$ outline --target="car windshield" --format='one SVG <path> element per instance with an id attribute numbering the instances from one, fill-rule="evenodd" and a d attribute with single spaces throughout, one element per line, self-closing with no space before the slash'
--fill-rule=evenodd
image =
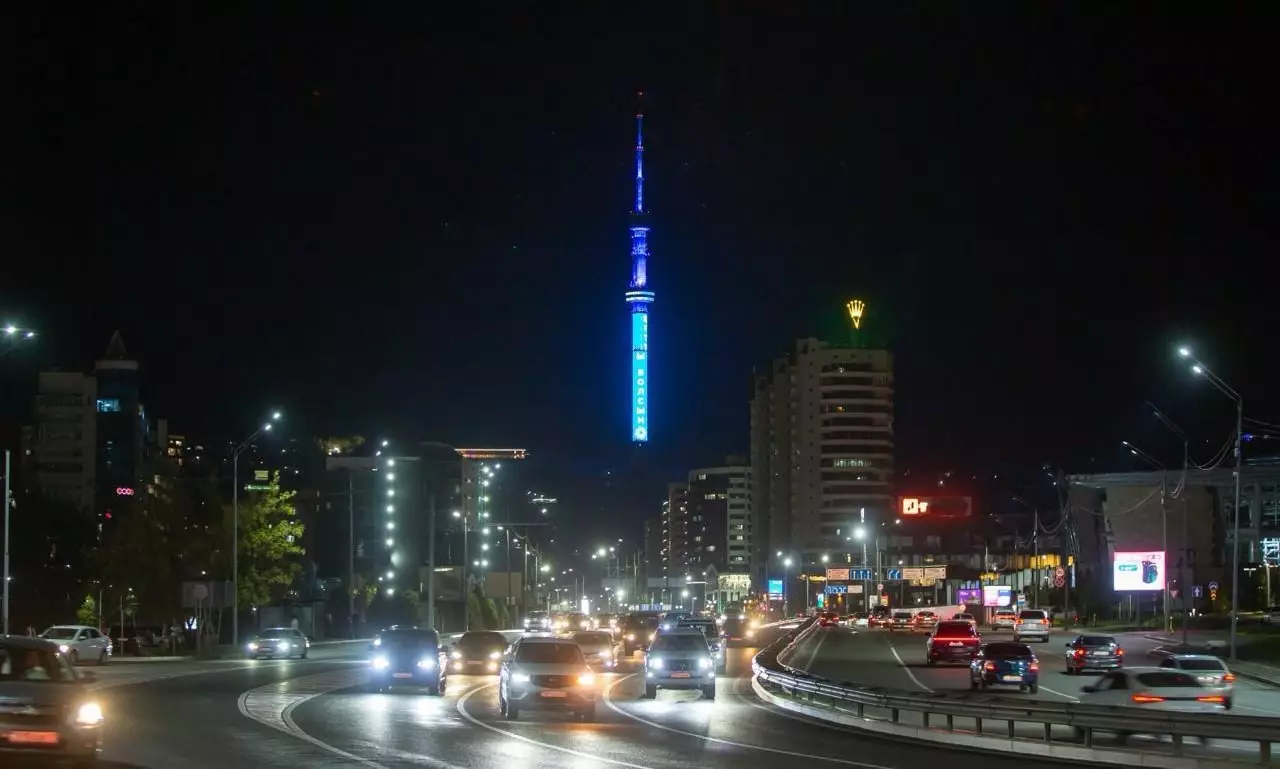
<path id="1" fill-rule="evenodd" d="M 51 640 L 69 640 L 74 638 L 78 632 L 78 628 L 62 627 L 51 627 L 42 633 L 40 637 Z"/>
<path id="2" fill-rule="evenodd" d="M 984 655 L 988 658 L 1007 659 L 1028 658 L 1033 656 L 1030 647 L 1024 644 L 1012 643 L 994 643 L 986 646 L 983 650 Z"/>
<path id="3" fill-rule="evenodd" d="M 573 639 L 574 642 L 581 645 L 611 645 L 612 639 L 610 634 L 602 632 L 583 632 L 574 634 Z"/>
<path id="4" fill-rule="evenodd" d="M 495 632 L 470 632 L 465 634 L 458 640 L 457 645 L 460 650 L 469 651 L 502 650 L 507 646 L 505 637 Z"/>
<path id="5" fill-rule="evenodd" d="M 707 651 L 707 641 L 702 637 L 690 634 L 660 636 L 653 643 L 650 651 Z"/>
<path id="6" fill-rule="evenodd" d="M 1179 667 L 1185 670 L 1202 671 L 1221 671 L 1226 668 L 1220 660 L 1200 659 L 1183 659 L 1179 661 Z"/>
<path id="7" fill-rule="evenodd" d="M 57 656 L 52 649 L 36 649 L 13 644 L 0 644 L 0 681 L 46 681 L 55 682 L 72 680 L 70 668 L 64 669 L 60 666 Z"/>
<path id="8" fill-rule="evenodd" d="M 1079 641 L 1079 645 L 1090 646 L 1109 646 L 1115 644 L 1115 639 L 1111 637 L 1101 636 L 1082 636 Z"/>
<path id="9" fill-rule="evenodd" d="M 581 651 L 576 645 L 565 643 L 522 643 L 519 648 L 516 658 L 518 662 L 527 663 L 566 664 L 586 664 Z"/>
<path id="10" fill-rule="evenodd" d="M 265 630 L 259 633 L 257 637 L 260 640 L 274 640 L 287 639 L 292 640 L 294 637 L 293 630 L 286 628 L 275 628 Z"/>
<path id="11" fill-rule="evenodd" d="M 397 630 L 384 632 L 381 636 L 381 643 L 382 647 L 414 648 L 433 647 L 437 645 L 437 635 L 435 631 L 421 630 Z"/>

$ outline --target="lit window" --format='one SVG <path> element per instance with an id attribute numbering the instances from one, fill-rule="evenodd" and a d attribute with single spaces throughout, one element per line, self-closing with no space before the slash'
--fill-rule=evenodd
<path id="1" fill-rule="evenodd" d="M 99 398 L 96 402 L 97 411 L 100 413 L 115 413 L 120 412 L 120 401 L 116 398 Z"/>

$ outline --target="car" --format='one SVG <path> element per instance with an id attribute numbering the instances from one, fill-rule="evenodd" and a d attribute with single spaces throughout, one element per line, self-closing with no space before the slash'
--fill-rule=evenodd
<path id="1" fill-rule="evenodd" d="M 951 617 L 952 621 L 968 621 L 976 626 L 977 620 L 973 614 L 965 612 L 958 612 Z"/>
<path id="2" fill-rule="evenodd" d="M 938 618 L 935 612 L 928 610 L 923 610 L 915 614 L 913 621 L 913 626 L 915 629 L 928 631 L 937 623 Z"/>
<path id="3" fill-rule="evenodd" d="M 12 766 L 28 759 L 54 759 L 70 761 L 74 767 L 94 767 L 100 752 L 105 724 L 103 708 L 87 685 L 97 680 L 92 673 L 75 671 L 68 654 L 60 652 L 58 643 L 37 638 L 0 635 L 0 766 Z"/>
<path id="4" fill-rule="evenodd" d="M 579 646 L 569 638 L 531 637 L 522 638 L 513 643 L 503 662 L 499 679 L 499 707 L 506 720 L 516 720 L 523 709 L 555 709 L 570 712 L 584 721 L 594 721 L 596 717 L 595 675 L 591 670 Z"/>
<path id="5" fill-rule="evenodd" d="M 750 625 L 745 613 L 733 616 L 727 617 L 721 625 L 721 632 L 727 645 L 746 642 L 752 634 Z"/>
<path id="6" fill-rule="evenodd" d="M 839 625 L 839 617 L 835 612 L 825 611 L 817 614 L 818 623 L 820 627 L 835 627 Z"/>
<path id="7" fill-rule="evenodd" d="M 1187 672 L 1151 666 L 1136 666 L 1106 672 L 1092 684 L 1082 687 L 1080 702 L 1089 705 L 1136 707 L 1147 710 L 1205 713 L 1224 713 L 1226 696 L 1203 685 Z"/>
<path id="8" fill-rule="evenodd" d="M 286 627 L 278 627 L 265 629 L 256 634 L 245 646 L 246 654 L 253 659 L 297 657 L 304 660 L 307 656 L 310 642 L 301 631 Z"/>
<path id="9" fill-rule="evenodd" d="M 718 624 L 709 618 L 699 617 L 686 617 L 678 621 L 676 629 L 696 629 L 703 633 L 713 658 L 716 662 L 716 671 L 724 673 L 726 664 L 726 658 L 723 652 L 723 642 Z"/>
<path id="10" fill-rule="evenodd" d="M 933 665 L 939 662 L 956 661 L 970 662 L 980 651 L 981 639 L 974 624 L 963 620 L 958 621 L 952 620 L 938 623 L 931 632 L 926 644 L 926 665 Z"/>
<path id="11" fill-rule="evenodd" d="M 692 612 L 682 611 L 670 611 L 662 614 L 659 629 L 664 631 L 674 629 L 682 618 L 694 616 Z"/>
<path id="12" fill-rule="evenodd" d="M 1012 642 L 995 642 L 984 645 L 970 663 L 970 685 L 973 690 L 984 690 L 992 686 L 1016 686 L 1033 694 L 1038 693 L 1038 680 L 1039 666 L 1038 659 L 1027 644 Z"/>
<path id="13" fill-rule="evenodd" d="M 527 632 L 546 632 L 552 630 L 553 624 L 551 616 L 548 612 L 540 610 L 535 610 L 527 613 L 523 622 L 523 629 Z"/>
<path id="14" fill-rule="evenodd" d="M 592 629 L 592 624 L 590 618 L 585 614 L 577 612 L 573 612 L 563 615 L 560 619 L 554 623 L 554 629 L 559 632 L 568 633 Z"/>
<path id="15" fill-rule="evenodd" d="M 1049 640 L 1051 622 L 1047 612 L 1043 610 L 1032 609 L 1020 611 L 1013 629 L 1013 637 L 1016 642 L 1028 637 L 1033 637 L 1045 642 Z"/>
<path id="16" fill-rule="evenodd" d="M 114 651 L 111 639 L 95 628 L 83 625 L 56 625 L 48 628 L 38 636 L 41 638 L 55 643 L 62 654 L 66 655 L 73 665 L 83 662 L 93 662 L 99 665 L 104 664 Z"/>
<path id="17" fill-rule="evenodd" d="M 403 687 L 424 688 L 432 695 L 439 696 L 445 693 L 447 685 L 447 658 L 440 646 L 438 633 L 434 630 L 408 625 L 393 625 L 382 630 L 369 645 L 371 653 L 367 689 L 377 692 Z"/>
<path id="18" fill-rule="evenodd" d="M 621 626 L 624 656 L 631 657 L 636 650 L 643 650 L 647 649 L 659 626 L 659 619 L 657 614 L 649 613 L 637 613 L 624 616 Z"/>
<path id="19" fill-rule="evenodd" d="M 650 646 L 645 659 L 645 699 L 654 699 L 659 689 L 669 689 L 700 690 L 704 699 L 714 700 L 716 695 L 715 674 L 716 664 L 705 636 L 699 630 L 678 628 L 659 635 Z"/>
<path id="20" fill-rule="evenodd" d="M 498 672 L 501 658 L 508 645 L 506 639 L 502 634 L 492 631 L 471 631 L 463 634 L 447 652 L 449 671 L 460 674 L 477 675 L 494 674 Z"/>
<path id="21" fill-rule="evenodd" d="M 991 624 L 991 630 L 998 630 L 1006 629 L 1011 631 L 1015 628 L 1018 618 L 1018 612 L 1012 609 L 1002 608 L 995 611 Z"/>
<path id="22" fill-rule="evenodd" d="M 886 625 L 890 631 L 907 630 L 912 630 L 914 621 L 911 612 L 907 611 L 893 611 L 890 621 Z"/>
<path id="23" fill-rule="evenodd" d="M 615 645 L 612 634 L 605 630 L 595 630 L 593 631 L 582 631 L 572 634 L 571 639 L 578 645 L 590 666 L 608 669 L 615 667 L 616 663 Z"/>
<path id="24" fill-rule="evenodd" d="M 1065 661 L 1065 673 L 1070 676 L 1090 669 L 1099 670 L 1119 669 L 1124 665 L 1124 651 L 1113 636 L 1081 634 L 1066 644 Z"/>
<path id="25" fill-rule="evenodd" d="M 1170 669 L 1182 671 L 1193 677 L 1205 688 L 1224 697 L 1223 705 L 1226 710 L 1232 710 L 1234 687 L 1236 677 L 1228 668 L 1225 662 L 1218 657 L 1202 654 L 1175 654 L 1165 656 L 1157 665 L 1162 669 Z"/>
<path id="26" fill-rule="evenodd" d="M 883 627 L 888 627 L 891 623 L 891 615 L 887 608 L 883 607 L 876 607 L 868 618 L 868 628 Z"/>

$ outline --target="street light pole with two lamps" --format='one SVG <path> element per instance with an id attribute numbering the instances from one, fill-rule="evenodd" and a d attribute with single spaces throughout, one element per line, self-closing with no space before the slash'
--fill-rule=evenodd
<path id="1" fill-rule="evenodd" d="M 233 552 L 232 573 L 233 609 L 232 627 L 233 644 L 239 646 L 239 569 L 238 565 L 239 547 L 239 514 L 238 499 L 239 495 L 238 466 L 239 456 L 264 434 L 271 431 L 273 424 L 283 418 L 279 411 L 272 413 L 271 418 L 235 448 L 233 454 Z"/>
<path id="2" fill-rule="evenodd" d="M 1179 347 L 1178 352 L 1181 357 L 1190 361 L 1192 374 L 1203 376 L 1221 392 L 1236 403 L 1236 427 L 1234 443 L 1235 462 L 1232 537 L 1231 612 L 1230 621 L 1229 650 L 1229 659 L 1235 662 L 1237 658 L 1237 629 L 1239 608 L 1240 534 L 1240 491 L 1242 467 L 1243 411 L 1243 400 L 1241 395 L 1215 374 L 1201 361 L 1195 357 L 1190 347 Z"/>

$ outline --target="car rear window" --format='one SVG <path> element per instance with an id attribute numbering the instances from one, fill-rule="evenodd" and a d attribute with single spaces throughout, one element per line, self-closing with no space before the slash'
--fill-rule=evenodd
<path id="1" fill-rule="evenodd" d="M 1097 636 L 1081 636 L 1079 643 L 1085 646 L 1109 646 L 1115 644 L 1115 639 L 1111 637 Z"/>
<path id="2" fill-rule="evenodd" d="M 989 658 L 1021 658 L 1033 656 L 1033 652 L 1027 644 L 1011 643 L 993 643 L 987 645 L 983 650 L 984 655 Z"/>
<path id="3" fill-rule="evenodd" d="M 1207 671 L 1221 671 L 1226 668 L 1220 660 L 1198 659 L 1183 659 L 1178 662 L 1180 668 L 1184 670 Z"/>
<path id="4" fill-rule="evenodd" d="M 961 638 L 972 638 L 977 636 L 975 628 L 967 621 L 962 622 L 949 621 L 938 624 L 934 637 Z"/>
<path id="5" fill-rule="evenodd" d="M 1135 678 L 1143 685 L 1149 687 L 1200 687 L 1199 683 L 1192 677 L 1184 673 L 1167 671 L 1139 673 Z"/>
<path id="6" fill-rule="evenodd" d="M 910 619 L 912 615 L 908 612 L 896 612 L 892 615 L 894 619 Z"/>
<path id="7" fill-rule="evenodd" d="M 1036 610 L 1024 610 L 1019 614 L 1019 618 L 1025 620 L 1038 620 L 1042 621 L 1046 619 L 1045 612 Z"/>

